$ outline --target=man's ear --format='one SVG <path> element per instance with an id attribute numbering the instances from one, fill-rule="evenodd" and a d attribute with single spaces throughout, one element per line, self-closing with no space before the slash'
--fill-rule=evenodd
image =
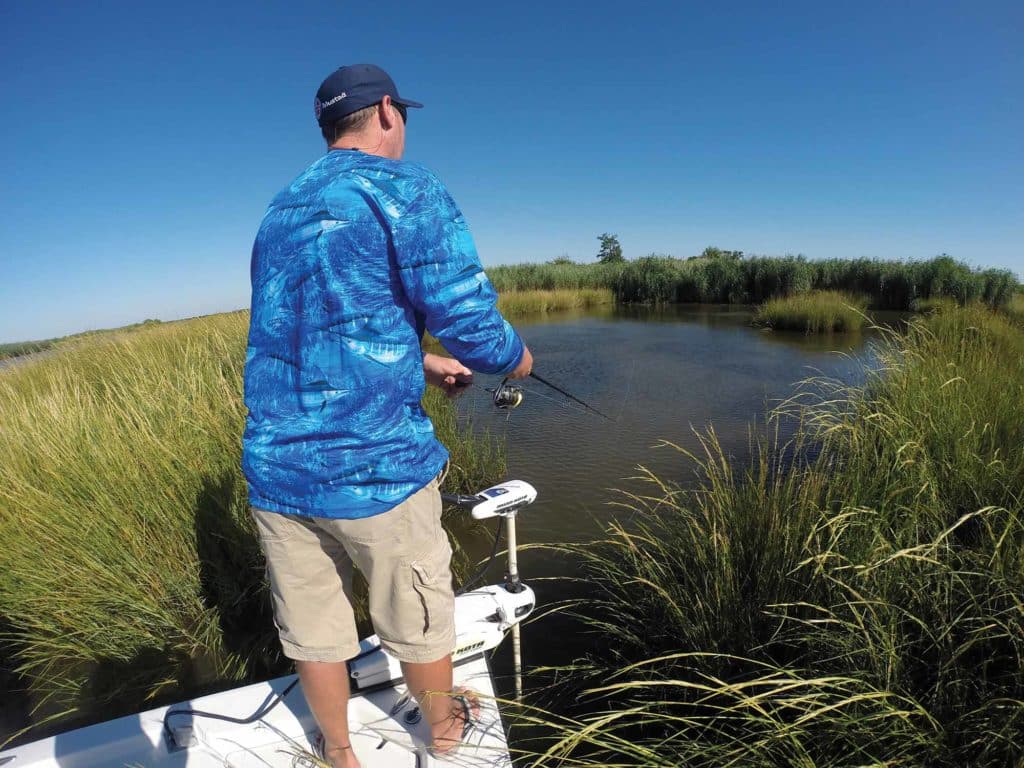
<path id="1" fill-rule="evenodd" d="M 389 130 L 395 127 L 396 116 L 391 104 L 391 97 L 385 94 L 378 107 L 378 118 L 382 126 L 385 130 Z"/>

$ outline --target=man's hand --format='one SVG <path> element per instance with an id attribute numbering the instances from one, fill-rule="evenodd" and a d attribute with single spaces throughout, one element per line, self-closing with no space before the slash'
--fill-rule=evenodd
<path id="1" fill-rule="evenodd" d="M 425 352 L 423 359 L 423 368 L 426 382 L 443 390 L 449 398 L 455 397 L 463 392 L 473 382 L 473 373 L 456 359 Z"/>
<path id="2" fill-rule="evenodd" d="M 533 362 L 533 358 L 528 348 L 524 345 L 524 350 L 523 355 L 519 363 L 514 370 L 506 376 L 511 379 L 523 379 L 528 377 L 532 370 Z"/>

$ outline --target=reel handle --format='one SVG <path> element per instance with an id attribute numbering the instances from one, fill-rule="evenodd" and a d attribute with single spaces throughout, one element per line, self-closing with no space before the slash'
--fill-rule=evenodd
<path id="1" fill-rule="evenodd" d="M 509 383 L 507 376 L 498 387 L 494 389 L 492 399 L 495 406 L 500 409 L 505 410 L 510 410 L 516 408 L 522 403 L 524 395 L 522 387 Z"/>
<path id="2" fill-rule="evenodd" d="M 446 503 L 455 505 L 465 509 L 470 510 L 481 500 L 477 497 L 471 495 L 440 493 L 442 500 Z"/>

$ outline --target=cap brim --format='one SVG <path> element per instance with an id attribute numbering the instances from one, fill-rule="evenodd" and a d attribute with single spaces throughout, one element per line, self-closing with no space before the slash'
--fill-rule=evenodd
<path id="1" fill-rule="evenodd" d="M 422 108 L 424 105 L 421 103 L 411 100 L 406 99 L 403 97 L 392 97 L 392 101 L 400 104 L 406 107 L 417 108 Z"/>

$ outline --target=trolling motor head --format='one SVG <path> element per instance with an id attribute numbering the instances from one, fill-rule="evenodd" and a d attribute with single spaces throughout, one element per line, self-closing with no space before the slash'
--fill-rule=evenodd
<path id="1" fill-rule="evenodd" d="M 474 503 L 467 505 L 474 519 L 481 520 L 499 516 L 507 517 L 515 514 L 519 508 L 533 503 L 537 497 L 537 490 L 527 482 L 519 480 L 511 480 L 491 487 L 479 492 L 473 497 Z"/>

